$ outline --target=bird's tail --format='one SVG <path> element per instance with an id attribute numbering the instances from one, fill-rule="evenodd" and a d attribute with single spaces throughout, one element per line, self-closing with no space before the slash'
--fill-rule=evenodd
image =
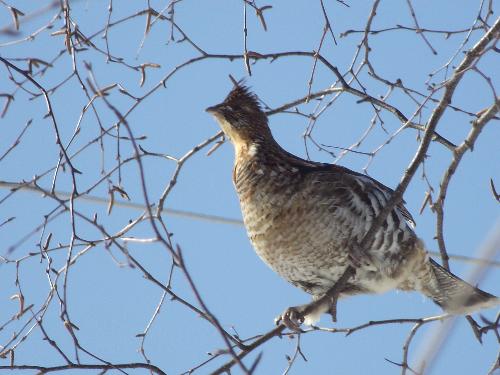
<path id="1" fill-rule="evenodd" d="M 483 291 L 469 284 L 450 272 L 430 258 L 430 282 L 423 286 L 422 291 L 425 294 L 448 313 L 457 314 L 462 314 L 471 313 L 478 310 L 491 307 L 500 304 L 500 298 Z"/>

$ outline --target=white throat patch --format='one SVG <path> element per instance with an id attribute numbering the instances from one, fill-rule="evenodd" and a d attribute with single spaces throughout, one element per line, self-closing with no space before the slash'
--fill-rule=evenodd
<path id="1" fill-rule="evenodd" d="M 248 150 L 248 155 L 250 156 L 254 156 L 256 155 L 258 151 L 258 147 L 260 147 L 256 144 L 255 143 L 251 144 L 251 145 Z"/>

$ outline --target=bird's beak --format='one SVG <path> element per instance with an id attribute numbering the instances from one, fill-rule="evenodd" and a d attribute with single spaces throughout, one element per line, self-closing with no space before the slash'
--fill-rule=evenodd
<path id="1" fill-rule="evenodd" d="M 212 114 L 218 113 L 219 105 L 214 105 L 216 106 L 211 106 L 205 109 L 206 112 Z"/>

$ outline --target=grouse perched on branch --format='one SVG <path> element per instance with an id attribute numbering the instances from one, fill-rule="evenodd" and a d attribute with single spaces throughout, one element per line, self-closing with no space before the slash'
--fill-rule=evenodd
<path id="1" fill-rule="evenodd" d="M 283 278 L 312 295 L 317 301 L 337 282 L 351 262 L 354 245 L 360 242 L 375 218 L 387 203 L 393 191 L 374 179 L 340 166 L 308 161 L 288 153 L 275 141 L 269 128 L 267 116 L 261 109 L 257 96 L 239 82 L 222 103 L 206 109 L 217 120 L 224 133 L 233 143 L 235 150 L 233 181 L 239 196 L 245 226 L 249 237 L 259 257 Z M 413 231 L 413 219 L 401 202 L 391 211 L 367 248 L 361 250 L 368 261 L 357 265 L 353 276 L 342 286 L 340 297 L 364 293 L 379 293 L 394 289 L 422 292 L 449 313 L 465 313 L 498 304 L 500 299 L 470 285 L 442 267 L 428 256 L 423 243 Z M 306 317 L 306 323 L 310 324 L 329 308 L 322 308 Z M 304 317 L 298 321 L 290 323 L 299 325 Z"/>

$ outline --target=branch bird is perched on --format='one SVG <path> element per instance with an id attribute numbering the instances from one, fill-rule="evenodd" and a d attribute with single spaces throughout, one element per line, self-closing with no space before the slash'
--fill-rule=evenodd
<path id="1" fill-rule="evenodd" d="M 334 286 L 354 259 L 363 258 L 356 265 L 356 273 L 341 286 L 340 297 L 364 293 L 378 293 L 393 289 L 422 292 L 449 313 L 466 313 L 498 304 L 500 299 L 470 285 L 451 273 L 429 258 L 422 242 L 413 231 L 413 219 L 402 203 L 395 207 L 378 230 L 367 248 L 355 251 L 356 247 L 370 227 L 374 219 L 387 203 L 393 191 L 374 179 L 340 166 L 307 161 L 288 153 L 275 141 L 269 128 L 266 114 L 262 111 L 257 97 L 241 84 L 237 84 L 222 103 L 208 108 L 207 112 L 213 114 L 225 134 L 233 143 L 236 155 L 233 176 L 233 181 L 239 196 L 245 226 L 249 237 L 259 257 L 283 278 L 310 294 L 316 301 Z M 281 318 L 289 328 L 297 328 L 304 319 L 311 323 L 329 309 L 321 305 L 318 310 L 305 317 L 301 313 L 305 305 L 288 309 Z"/>

